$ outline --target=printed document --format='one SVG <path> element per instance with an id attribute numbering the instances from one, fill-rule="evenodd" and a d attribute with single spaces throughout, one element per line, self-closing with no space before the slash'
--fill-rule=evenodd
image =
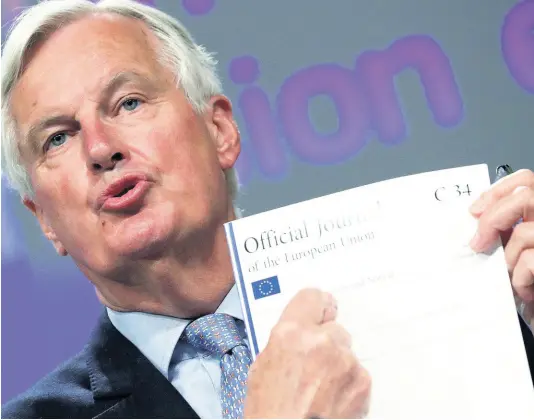
<path id="1" fill-rule="evenodd" d="M 233 221 L 225 226 L 252 352 L 254 358 L 266 346 L 271 331 L 289 300 L 302 288 L 315 287 L 332 293 L 338 301 L 338 321 L 351 333 L 353 352 L 373 377 L 369 418 L 485 418 L 534 419 L 534 393 L 503 250 L 500 243 L 487 253 L 475 254 L 468 245 L 477 228 L 477 222 L 468 211 L 469 205 L 491 185 L 487 165 L 475 165 L 402 177 L 355 188 Z"/>

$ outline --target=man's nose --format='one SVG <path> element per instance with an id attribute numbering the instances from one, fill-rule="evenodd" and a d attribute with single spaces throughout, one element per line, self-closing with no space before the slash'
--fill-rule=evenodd
<path id="1" fill-rule="evenodd" d="M 87 165 L 89 170 L 93 172 L 98 172 L 112 170 L 120 162 L 128 158 L 128 152 L 126 146 L 117 136 L 118 135 L 114 130 L 107 128 L 102 122 L 94 122 L 90 125 L 82 126 L 82 130 L 84 139 L 84 144 L 87 157 Z"/>

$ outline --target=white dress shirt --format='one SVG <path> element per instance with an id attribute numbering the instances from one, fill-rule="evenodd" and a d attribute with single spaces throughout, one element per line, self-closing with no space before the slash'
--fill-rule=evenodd
<path id="1" fill-rule="evenodd" d="M 179 340 L 185 328 L 192 321 L 190 320 L 138 312 L 118 312 L 107 308 L 108 315 L 112 323 L 127 339 L 131 341 L 150 362 L 167 378 L 201 418 L 222 418 L 222 411 L 220 401 L 220 358 L 199 350 Z M 238 328 L 248 347 L 249 346 L 243 319 L 243 315 L 237 290 L 234 286 L 215 312 L 228 314 L 237 319 Z"/>

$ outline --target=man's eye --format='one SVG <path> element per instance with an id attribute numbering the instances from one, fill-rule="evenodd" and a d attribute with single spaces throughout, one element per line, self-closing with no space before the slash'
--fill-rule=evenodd
<path id="1" fill-rule="evenodd" d="M 140 105 L 141 101 L 135 98 L 129 98 L 122 103 L 122 107 L 127 111 L 133 111 Z"/>
<path id="2" fill-rule="evenodd" d="M 47 142 L 46 141 L 45 149 L 47 150 L 51 148 L 60 146 L 66 142 L 67 138 L 67 133 L 61 132 L 63 133 L 57 133 L 51 136 Z"/>

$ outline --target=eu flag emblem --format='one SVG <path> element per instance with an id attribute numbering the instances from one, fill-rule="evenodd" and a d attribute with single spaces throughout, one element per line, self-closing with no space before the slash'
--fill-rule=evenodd
<path id="1" fill-rule="evenodd" d="M 272 277 L 257 281 L 251 283 L 255 299 L 259 299 L 280 293 L 280 287 L 277 275 Z"/>

